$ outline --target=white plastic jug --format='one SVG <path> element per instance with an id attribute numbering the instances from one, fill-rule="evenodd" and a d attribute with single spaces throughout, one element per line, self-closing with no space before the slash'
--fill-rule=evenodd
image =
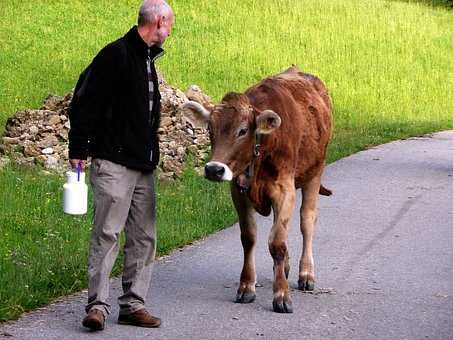
<path id="1" fill-rule="evenodd" d="M 66 182 L 63 187 L 63 209 L 65 213 L 73 215 L 82 215 L 87 213 L 88 189 L 87 185 L 85 183 L 85 173 L 78 168 L 76 171 L 66 171 Z"/>

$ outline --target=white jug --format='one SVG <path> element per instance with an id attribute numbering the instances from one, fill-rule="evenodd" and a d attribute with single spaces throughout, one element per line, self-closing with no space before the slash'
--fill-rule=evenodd
<path id="1" fill-rule="evenodd" d="M 85 173 L 78 168 L 76 171 L 66 171 L 66 182 L 63 187 L 63 209 L 65 213 L 73 215 L 82 215 L 87 213 L 88 189 L 87 185 L 85 183 Z"/>

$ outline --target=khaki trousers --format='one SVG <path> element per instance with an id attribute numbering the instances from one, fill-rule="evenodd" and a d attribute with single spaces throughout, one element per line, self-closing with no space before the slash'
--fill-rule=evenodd
<path id="1" fill-rule="evenodd" d="M 155 228 L 156 212 L 156 204 L 153 173 L 143 173 L 103 159 L 93 159 L 91 164 L 90 179 L 94 197 L 94 219 L 91 237 L 88 264 L 88 276 L 89 280 L 87 313 L 92 307 L 101 310 L 105 315 L 110 313 L 110 306 L 107 302 L 109 291 L 109 278 L 119 251 L 119 234 L 124 228 L 126 239 L 124 250 L 124 266 L 122 278 L 123 295 L 117 299 L 120 306 L 120 314 L 129 314 L 144 308 L 145 298 L 149 288 L 156 247 L 156 232 Z"/>

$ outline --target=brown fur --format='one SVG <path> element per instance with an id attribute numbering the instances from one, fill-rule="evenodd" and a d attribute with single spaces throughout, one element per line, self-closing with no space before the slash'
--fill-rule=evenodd
<path id="1" fill-rule="evenodd" d="M 269 238 L 269 250 L 274 260 L 274 310 L 280 312 L 292 312 L 287 280 L 287 274 L 289 270 L 287 240 L 290 219 L 294 209 L 296 189 L 303 189 L 303 204 L 301 210 L 301 231 L 304 237 L 304 245 L 299 268 L 299 288 L 304 289 L 312 289 L 314 281 L 314 270 L 312 254 L 312 242 L 317 212 L 316 205 L 318 194 L 331 195 L 331 191 L 321 186 L 320 179 L 325 163 L 327 146 L 331 137 L 331 102 L 325 86 L 318 78 L 301 72 L 295 65 L 281 73 L 265 79 L 248 89 L 244 94 L 228 93 L 219 104 L 212 109 L 209 122 L 212 150 L 211 161 L 219 162 L 227 165 L 233 173 L 232 196 L 239 217 L 241 229 L 241 238 L 244 249 L 244 263 L 237 298 L 238 302 L 253 302 L 255 291 L 254 286 L 255 278 L 254 251 L 256 239 L 256 227 L 253 217 L 253 210 L 267 216 L 274 210 L 274 221 Z M 254 158 L 256 119 L 265 110 L 275 111 L 281 119 L 281 126 L 269 134 L 262 135 L 259 157 Z M 236 178 L 243 182 L 244 174 L 253 161 L 254 174 L 249 180 L 249 188 L 248 195 L 241 194 L 237 187 Z"/>
<path id="2" fill-rule="evenodd" d="M 262 143 L 262 153 L 257 165 L 257 176 L 253 179 L 250 193 L 250 197 L 255 207 L 259 211 L 263 205 L 266 205 L 266 190 L 261 189 L 266 186 L 270 178 L 267 174 L 270 168 L 275 168 L 282 172 L 288 172 L 294 174 L 296 188 L 301 188 L 304 182 L 308 181 L 318 174 L 324 166 L 326 155 L 327 146 L 331 136 L 331 103 L 325 87 L 318 78 L 306 75 L 293 66 L 281 74 L 268 78 L 247 90 L 246 94 L 252 104 L 259 110 L 271 109 L 279 114 L 282 121 L 281 127 L 271 135 L 264 137 Z M 248 148 L 252 150 L 253 144 Z"/>

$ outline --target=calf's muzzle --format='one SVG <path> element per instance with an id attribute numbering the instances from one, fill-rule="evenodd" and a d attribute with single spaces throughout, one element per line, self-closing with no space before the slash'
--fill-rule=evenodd
<path id="1" fill-rule="evenodd" d="M 219 162 L 210 162 L 206 164 L 205 169 L 205 176 L 208 180 L 215 181 L 231 181 L 233 176 L 231 171 L 227 165 Z"/>

